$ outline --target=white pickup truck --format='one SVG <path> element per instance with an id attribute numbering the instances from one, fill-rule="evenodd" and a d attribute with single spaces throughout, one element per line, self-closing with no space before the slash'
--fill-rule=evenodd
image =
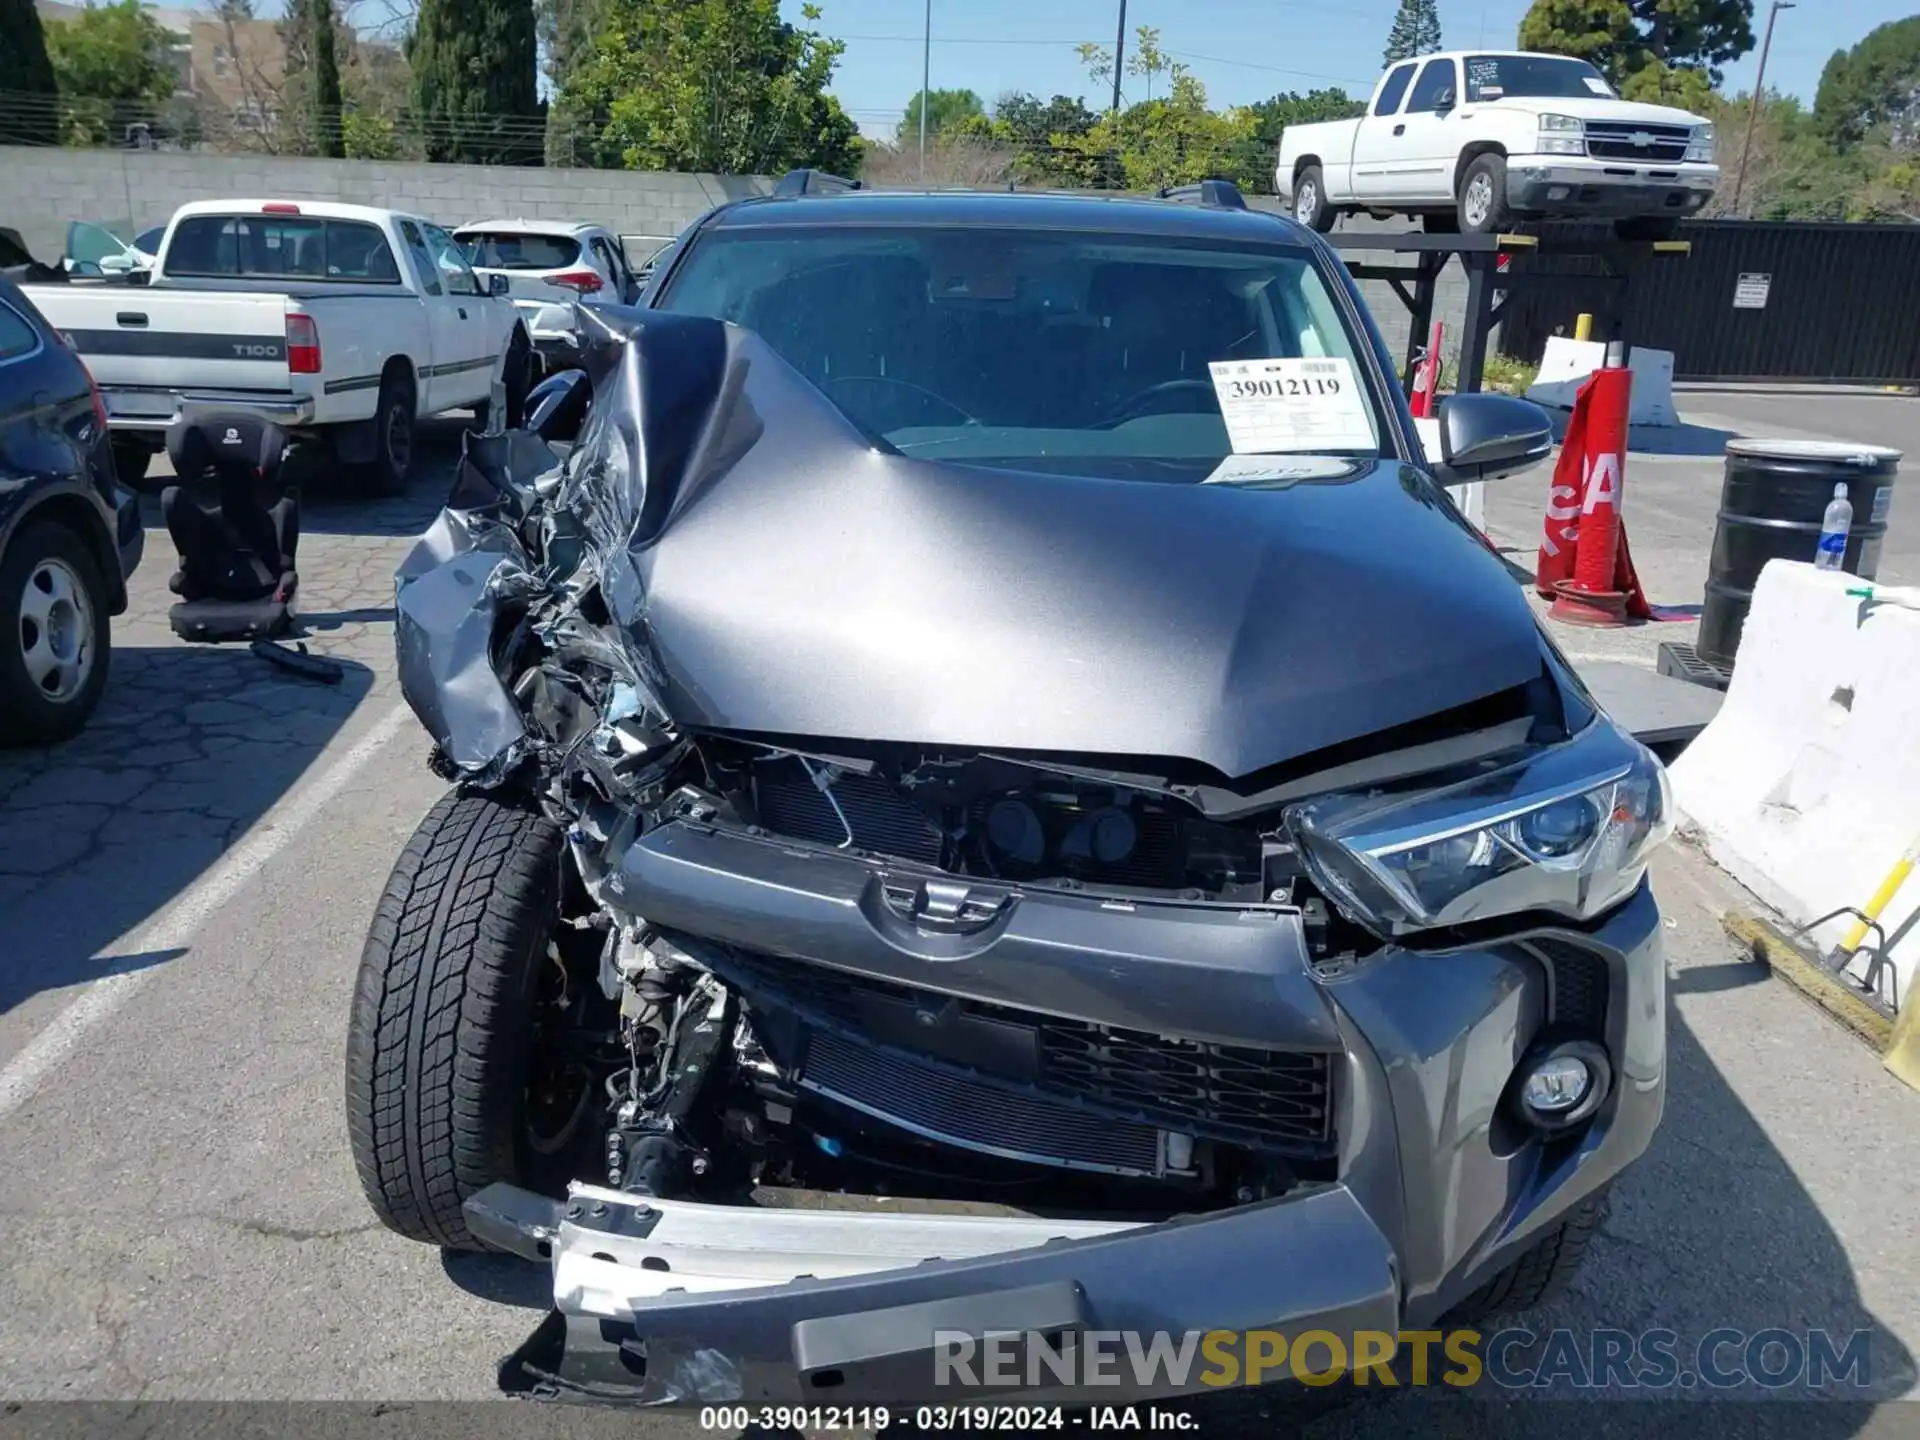
<path id="1" fill-rule="evenodd" d="M 1396 65 L 1378 83 L 1364 115 L 1357 119 L 1288 126 L 1281 137 L 1275 180 L 1298 222 L 1325 233 L 1343 213 L 1418 215 L 1429 231 L 1499 233 L 1517 218 L 1592 216 L 1612 219 L 1621 239 L 1663 239 L 1711 198 L 1719 183 L 1712 124 L 1683 110 L 1621 100 L 1600 72 L 1583 60 L 1548 54 L 1473 51 L 1433 54 Z"/>
<path id="2" fill-rule="evenodd" d="M 394 494 L 403 487 L 412 460 L 414 423 L 418 417 L 470 406 L 484 417 L 498 377 L 513 406 L 531 383 L 532 348 L 515 306 L 477 279 L 460 247 L 444 229 L 420 217 L 343 204 L 246 200 L 195 202 L 174 213 L 152 270 L 129 280 L 37 284 L 24 287 L 38 307 L 83 356 L 103 395 L 122 481 L 136 487 L 186 401 L 260 413 L 300 437 L 320 437 L 343 463 L 365 467 L 375 490 Z"/>

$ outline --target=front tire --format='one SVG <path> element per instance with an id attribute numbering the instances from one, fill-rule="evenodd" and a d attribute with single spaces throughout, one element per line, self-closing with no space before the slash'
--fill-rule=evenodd
<path id="1" fill-rule="evenodd" d="M 1604 1191 L 1576 1208 L 1563 1223 L 1545 1235 L 1519 1258 L 1466 1299 L 1448 1318 L 1466 1323 L 1533 1310 L 1563 1295 L 1584 1261 L 1591 1240 L 1608 1213 L 1607 1195 Z"/>
<path id="2" fill-rule="evenodd" d="M 1478 156 L 1470 162 L 1460 179 L 1457 197 L 1457 210 L 1460 231 L 1471 234 L 1500 233 L 1510 228 L 1513 219 L 1507 195 L 1506 161 L 1502 155 L 1489 153 Z"/>
<path id="3" fill-rule="evenodd" d="M 70 739 L 84 728 L 98 704 L 107 679 L 111 653 L 109 603 L 97 560 L 83 537 L 62 523 L 29 520 L 0 556 L 0 744 L 48 744 Z"/>
<path id="4" fill-rule="evenodd" d="M 530 1093 L 543 1059 L 534 1037 L 543 981 L 557 969 L 549 951 L 559 911 L 562 832 L 544 817 L 497 798 L 451 792 L 433 807 L 404 848 L 378 903 L 362 956 L 350 1022 L 346 1061 L 346 1104 L 350 1146 L 364 1192 L 380 1221 L 403 1236 L 452 1249 L 482 1249 L 467 1229 L 461 1206 L 471 1195 L 497 1181 L 550 1190 L 564 1181 L 575 1142 L 590 1131 L 591 1095 L 566 1117 L 572 1130 L 540 1122 L 553 1114 Z"/>
<path id="5" fill-rule="evenodd" d="M 1318 233 L 1329 233 L 1334 227 L 1337 215 L 1327 200 L 1323 174 L 1320 166 L 1310 165 L 1301 171 L 1294 184 L 1293 197 L 1293 216 L 1298 223 Z"/>

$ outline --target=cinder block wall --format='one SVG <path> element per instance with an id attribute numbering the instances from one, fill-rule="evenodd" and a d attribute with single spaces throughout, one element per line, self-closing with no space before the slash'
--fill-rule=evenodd
<path id="1" fill-rule="evenodd" d="M 624 235 L 672 236 L 715 204 L 770 189 L 771 181 L 758 177 L 352 161 L 190 153 L 0 147 L 0 225 L 19 230 L 36 257 L 51 262 L 64 253 L 67 222 L 78 219 L 102 224 L 124 238 L 165 221 L 180 204 L 198 199 L 243 198 L 330 200 L 410 210 L 449 226 L 492 217 L 593 219 Z"/>

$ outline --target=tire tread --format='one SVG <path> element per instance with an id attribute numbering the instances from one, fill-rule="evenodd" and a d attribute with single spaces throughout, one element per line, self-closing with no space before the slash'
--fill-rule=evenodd
<path id="1" fill-rule="evenodd" d="M 375 911 L 363 953 L 349 1027 L 345 1083 L 349 1138 L 361 1185 L 381 1221 L 404 1236 L 450 1248 L 479 1248 L 465 1227 L 461 1204 L 488 1183 L 516 1178 L 515 1119 L 526 1032 L 525 1000 L 530 971 L 551 921 L 560 831 L 541 816 L 489 797 L 450 792 L 434 806 L 402 851 Z"/>

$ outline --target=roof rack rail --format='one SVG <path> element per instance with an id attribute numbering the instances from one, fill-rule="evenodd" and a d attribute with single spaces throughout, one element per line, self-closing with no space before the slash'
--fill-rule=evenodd
<path id="1" fill-rule="evenodd" d="M 863 188 L 860 181 L 847 179 L 821 170 L 804 168 L 789 171 L 777 182 L 772 193 L 779 197 L 842 193 Z"/>
<path id="2" fill-rule="evenodd" d="M 1171 187 L 1164 187 L 1157 191 L 1157 198 L 1212 207 L 1246 210 L 1248 206 L 1238 186 L 1233 181 L 1222 179 L 1207 179 L 1194 183 Z"/>

